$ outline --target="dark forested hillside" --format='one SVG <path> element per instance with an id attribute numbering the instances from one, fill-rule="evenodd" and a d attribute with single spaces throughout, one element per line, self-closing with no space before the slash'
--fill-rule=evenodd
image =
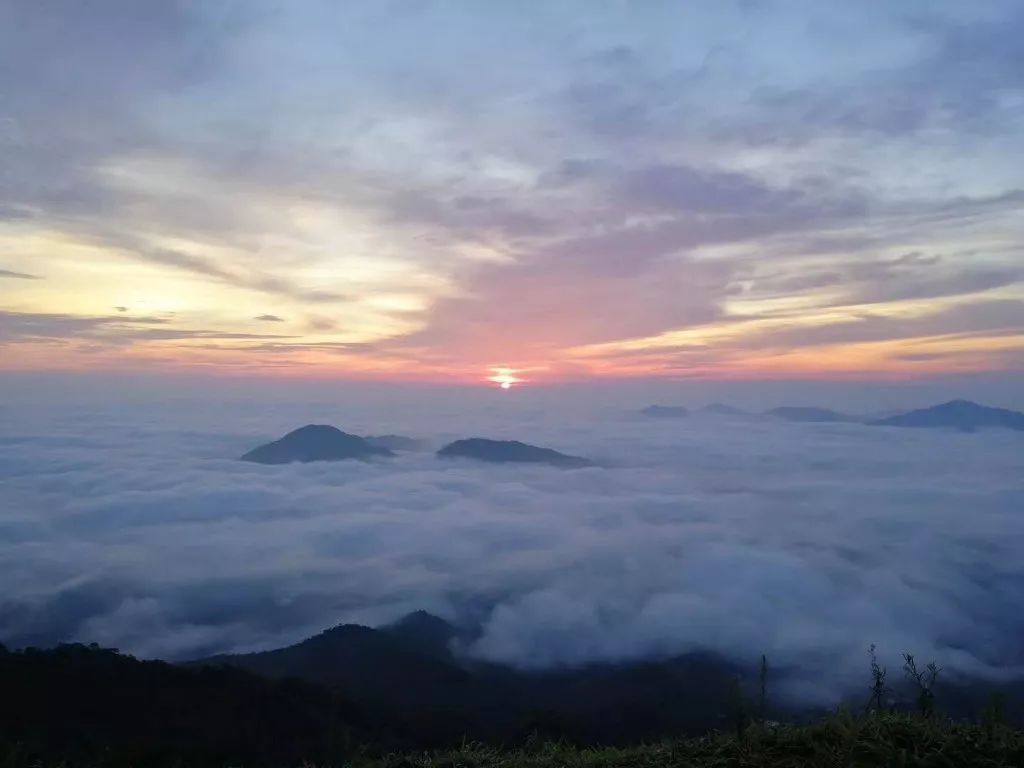
<path id="1" fill-rule="evenodd" d="M 454 748 L 469 742 L 510 745 L 556 741 L 566 746 L 560 757 L 577 761 L 598 752 L 574 752 L 569 746 L 620 746 L 747 727 L 764 716 L 806 721 L 815 715 L 760 708 L 752 685 L 737 685 L 739 671 L 712 657 L 692 656 L 663 661 L 528 673 L 486 664 L 461 665 L 445 650 L 455 628 L 428 614 L 417 614 L 381 631 L 357 626 L 339 626 L 297 645 L 265 653 L 219 657 L 183 666 L 137 659 L 93 646 L 63 645 L 51 650 L 0 651 L 0 765 L 16 768 L 51 765 L 114 766 L 335 765 L 367 762 L 393 752 Z M 814 765 L 814 756 L 841 752 L 842 742 L 892 755 L 904 748 L 942 752 L 944 742 L 964 754 L 977 750 L 1018 755 L 1022 744 L 1018 731 L 947 727 L 946 714 L 991 724 L 1020 723 L 1017 690 L 995 698 L 991 689 L 960 692 L 949 686 L 939 692 L 939 708 L 918 720 L 906 717 L 917 706 L 906 698 L 896 720 L 834 718 L 819 728 L 754 729 L 742 740 L 677 742 L 671 749 L 708 758 L 753 759 L 765 748 L 777 759 L 796 749 L 807 761 L 754 764 Z M 608 750 L 601 753 L 612 759 L 657 756 L 660 752 Z M 487 760 L 530 761 L 528 754 L 487 752 Z M 893 741 L 912 733 L 929 740 L 903 746 Z"/>
<path id="2" fill-rule="evenodd" d="M 532 673 L 495 665 L 458 659 L 449 652 L 446 642 L 459 635 L 460 630 L 431 615 L 418 612 L 389 627 L 378 629 L 343 624 L 296 645 L 267 652 L 213 657 L 192 664 L 232 666 L 273 678 L 292 677 L 339 690 L 354 702 L 381 713 L 402 733 L 411 734 L 418 743 L 437 745 L 460 742 L 464 737 L 488 740 L 517 740 L 537 731 L 578 742 L 626 743 L 681 732 L 698 733 L 720 725 L 736 669 L 710 655 L 692 655 L 669 660 L 616 665 L 599 665 Z"/>
<path id="3" fill-rule="evenodd" d="M 92 646 L 64 645 L 52 650 L 0 651 L 0 762 L 35 764 L 69 763 L 160 766 L 182 765 L 197 766 L 296 764 L 303 761 L 339 763 L 354 753 L 355 745 L 398 743 L 375 722 L 338 694 L 298 681 L 270 681 L 233 668 L 183 668 L 156 661 L 143 661 Z"/>

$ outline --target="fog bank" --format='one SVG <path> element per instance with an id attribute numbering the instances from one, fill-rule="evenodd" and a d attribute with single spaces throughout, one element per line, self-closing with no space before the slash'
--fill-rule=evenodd
<path id="1" fill-rule="evenodd" d="M 777 668 L 793 667 L 790 690 L 822 702 L 864 681 L 867 647 L 874 642 L 889 659 L 906 649 L 964 674 L 1000 680 L 1021 674 L 1024 582 L 1024 435 L 998 431 L 967 434 L 835 424 L 790 424 L 761 419 L 696 417 L 658 422 L 617 407 L 554 407 L 486 394 L 475 400 L 389 403 L 368 398 L 297 404 L 251 399 L 191 404 L 138 400 L 128 405 L 31 404 L 0 409 L 0 642 L 17 645 L 90 640 L 145 656 L 173 658 L 282 646 L 339 622 L 381 623 L 421 607 L 455 619 L 482 620 L 484 634 L 465 653 L 532 669 L 663 656 L 711 649 L 746 662 L 766 652 Z M 439 461 L 428 450 L 384 461 L 266 467 L 235 460 L 247 449 L 307 422 L 327 422 L 356 433 L 403 433 L 439 444 L 456 437 L 480 436 L 517 439 L 602 461 L 607 467 L 576 470 Z"/>

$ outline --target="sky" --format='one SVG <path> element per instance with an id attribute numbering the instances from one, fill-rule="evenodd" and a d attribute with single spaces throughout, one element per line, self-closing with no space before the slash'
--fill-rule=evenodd
<path id="1" fill-rule="evenodd" d="M 86 407 L 74 400 L 0 407 L 0 641 L 9 647 L 67 641 L 95 642 L 145 657 L 176 659 L 285 646 L 347 621 L 378 626 L 420 608 L 482 628 L 481 636 L 459 653 L 532 670 L 709 651 L 754 668 L 764 652 L 773 668 L 773 692 L 829 705 L 849 692 L 862 702 L 869 682 L 867 648 L 876 643 L 883 663 L 898 672 L 904 650 L 943 667 L 943 679 L 1004 682 L 1024 677 L 1020 596 L 1024 581 L 1024 434 L 1010 431 L 942 432 L 851 424 L 803 424 L 752 416 L 652 419 L 629 409 L 568 403 L 557 412 L 530 403 L 534 389 L 510 400 L 500 392 L 478 387 L 474 395 L 420 400 L 363 395 L 344 399 L 197 397 L 188 406 L 167 397 Z M 401 433 L 424 441 L 423 449 L 385 460 L 263 466 L 236 460 L 245 452 L 306 422 L 338 424 L 357 434 Z M 568 471 L 545 466 L 504 466 L 437 458 L 433 451 L 451 439 L 476 435 L 521 439 L 596 460 L 601 466 Z"/>
<path id="2" fill-rule="evenodd" d="M 628 379 L 921 381 L 974 374 L 1019 383 L 1024 364 L 1024 8 L 1018 0 L 913 0 L 867 3 L 797 0 L 501 3 L 407 0 L 364 2 L 0 0 L 0 371 L 31 373 L 102 372 L 516 384 Z"/>

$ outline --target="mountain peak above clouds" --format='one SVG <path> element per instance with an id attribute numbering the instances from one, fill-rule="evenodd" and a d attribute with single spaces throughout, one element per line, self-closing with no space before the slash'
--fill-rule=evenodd
<path id="1" fill-rule="evenodd" d="M 930 428 L 951 428 L 969 431 L 982 428 L 997 427 L 1020 431 L 1024 431 L 1024 413 L 1000 408 L 989 407 L 968 400 L 956 399 L 937 405 L 911 411 L 875 421 L 871 424 L 882 426 Z"/>
<path id="2" fill-rule="evenodd" d="M 361 437 L 347 433 L 328 425 L 308 425 L 291 432 L 277 440 L 258 447 L 242 456 L 240 460 L 258 463 L 275 465 L 297 462 L 335 461 L 349 459 L 364 459 L 393 456 L 393 452 L 387 448 L 375 445 Z"/>
<path id="3" fill-rule="evenodd" d="M 455 441 L 443 447 L 437 454 L 440 458 L 467 458 L 494 463 L 522 463 L 545 464 L 566 469 L 589 467 L 594 464 L 589 460 L 581 457 L 561 453 L 551 449 L 535 446 L 517 441 L 495 440 L 480 438 L 470 438 Z"/>

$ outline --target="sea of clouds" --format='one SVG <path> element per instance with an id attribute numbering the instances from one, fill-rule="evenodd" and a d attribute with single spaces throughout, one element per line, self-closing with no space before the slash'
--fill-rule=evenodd
<path id="1" fill-rule="evenodd" d="M 531 400 L 522 393 L 488 393 L 473 397 L 401 398 L 336 396 L 317 403 L 248 398 L 73 403 L 44 401 L 5 405 L 0 412 L 0 640 L 10 646 L 77 640 L 117 647 L 141 656 L 174 659 L 282 646 L 341 622 L 381 624 L 418 608 L 482 624 L 482 635 L 464 653 L 529 669 L 659 657 L 709 649 L 745 663 L 767 654 L 776 668 L 789 670 L 789 691 L 822 702 L 865 681 L 866 648 L 873 642 L 892 665 L 904 649 L 968 676 L 999 681 L 1024 675 L 1024 434 L 999 431 L 963 433 L 696 415 L 682 420 L 651 420 L 630 409 Z M 359 434 L 399 433 L 426 439 L 431 448 L 385 461 L 263 466 L 236 461 L 244 451 L 308 422 L 329 423 Z M 468 436 L 513 438 L 600 460 L 604 467 L 570 471 L 435 459 L 432 451 L 448 440 Z"/>

